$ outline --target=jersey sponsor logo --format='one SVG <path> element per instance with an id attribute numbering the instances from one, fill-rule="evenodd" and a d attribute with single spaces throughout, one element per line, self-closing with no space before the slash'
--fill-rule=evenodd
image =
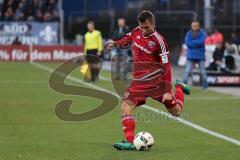
<path id="1" fill-rule="evenodd" d="M 155 42 L 151 41 L 150 40 L 148 44 L 149 48 L 153 48 L 155 46 Z"/>
<path id="2" fill-rule="evenodd" d="M 135 42 L 134 41 L 134 45 L 141 50 L 148 54 L 151 54 L 151 52 L 147 49 L 144 47 L 140 45 Z"/>
<path id="3" fill-rule="evenodd" d="M 139 39 L 140 39 L 140 38 L 139 34 L 136 38 Z"/>

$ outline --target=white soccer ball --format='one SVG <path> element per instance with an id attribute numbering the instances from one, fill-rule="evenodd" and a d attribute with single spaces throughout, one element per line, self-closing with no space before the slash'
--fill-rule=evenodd
<path id="1" fill-rule="evenodd" d="M 151 134 L 147 132 L 139 132 L 139 133 L 135 135 L 134 141 L 133 143 L 136 148 L 136 150 L 141 151 L 147 150 L 151 148 L 153 146 L 154 142 L 154 140 Z"/>

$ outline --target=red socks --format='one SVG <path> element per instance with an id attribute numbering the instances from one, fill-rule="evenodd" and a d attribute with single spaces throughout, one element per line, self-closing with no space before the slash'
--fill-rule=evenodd
<path id="1" fill-rule="evenodd" d="M 182 108 L 184 104 L 184 93 L 183 93 L 181 85 L 177 85 L 175 88 L 175 96 L 177 103 L 179 103 L 181 106 Z"/>
<path id="2" fill-rule="evenodd" d="M 133 115 L 124 115 L 126 116 L 122 116 L 122 124 L 125 137 L 128 142 L 133 143 L 134 138 L 135 134 L 134 135 L 135 125 L 135 120 Z"/>

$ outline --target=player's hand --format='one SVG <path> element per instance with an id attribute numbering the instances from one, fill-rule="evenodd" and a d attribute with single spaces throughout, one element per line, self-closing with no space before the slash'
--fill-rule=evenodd
<path id="1" fill-rule="evenodd" d="M 109 51 L 113 49 L 114 47 L 115 49 L 115 44 L 113 40 L 109 40 L 108 42 L 107 40 L 105 47 L 107 51 Z"/>

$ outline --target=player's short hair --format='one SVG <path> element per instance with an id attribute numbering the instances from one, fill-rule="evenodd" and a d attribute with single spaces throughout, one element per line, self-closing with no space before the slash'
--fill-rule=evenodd
<path id="1" fill-rule="evenodd" d="M 138 21 L 141 22 L 146 22 L 144 21 L 148 20 L 153 24 L 155 24 L 155 18 L 152 12 L 150 11 L 142 11 L 138 16 Z"/>

